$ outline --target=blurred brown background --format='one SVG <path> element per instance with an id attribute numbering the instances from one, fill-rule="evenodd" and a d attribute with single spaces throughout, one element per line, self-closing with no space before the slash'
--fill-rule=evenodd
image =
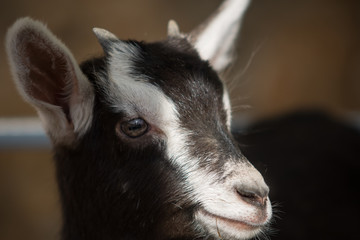
<path id="1" fill-rule="evenodd" d="M 256 118 L 266 118 L 301 109 L 320 109 L 339 116 L 345 116 L 350 112 L 360 113 L 360 1 L 331 0 L 254 0 L 245 17 L 237 50 L 236 63 L 226 75 L 234 105 L 235 116 L 250 115 Z M 166 37 L 166 24 L 169 19 L 175 19 L 183 32 L 188 32 L 203 20 L 220 4 L 220 0 L 141 0 L 74 1 L 66 0 L 54 2 L 42 0 L 2 0 L 0 10 L 0 46 L 5 46 L 3 41 L 7 29 L 18 17 L 29 16 L 46 22 L 51 30 L 70 48 L 78 61 L 101 54 L 101 50 L 91 30 L 95 26 L 108 29 L 123 39 L 131 38 L 139 40 L 152 41 Z M 0 240 L 25 239 L 59 239 L 60 216 L 59 205 L 50 150 L 0 150 Z M 12 82 L 8 68 L 4 48 L 0 47 L 0 118 L 19 116 L 35 116 L 35 111 L 20 99 Z M 253 107 L 244 112 L 243 104 L 249 104 Z"/>

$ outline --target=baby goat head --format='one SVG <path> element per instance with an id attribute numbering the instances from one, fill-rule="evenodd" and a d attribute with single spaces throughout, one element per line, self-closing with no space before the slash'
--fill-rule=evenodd
<path id="1" fill-rule="evenodd" d="M 69 49 L 62 43 L 40 22 L 27 18 L 19 19 L 8 31 L 6 47 L 12 72 L 19 91 L 25 100 L 35 107 L 52 142 L 63 212 L 63 225 L 62 236 L 63 240 L 78 239 L 248 239 L 260 233 L 268 223 L 272 215 L 267 186 L 260 174 L 241 153 L 230 132 L 231 115 L 229 98 L 225 85 L 218 75 L 231 61 L 231 53 L 243 14 L 248 4 L 248 0 L 227 0 L 212 17 L 189 34 L 182 34 L 173 20 L 168 23 L 168 39 L 152 43 L 119 40 L 115 35 L 103 29 L 95 28 L 94 32 L 105 54 L 101 57 L 90 59 L 78 65 Z"/>

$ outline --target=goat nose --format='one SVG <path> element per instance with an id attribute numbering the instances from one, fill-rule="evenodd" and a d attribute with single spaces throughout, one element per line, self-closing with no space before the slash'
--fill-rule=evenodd
<path id="1" fill-rule="evenodd" d="M 266 203 L 269 191 L 269 189 L 266 185 L 262 187 L 256 186 L 251 187 L 247 186 L 240 186 L 235 188 L 237 193 L 243 201 L 255 206 L 258 207 L 262 208 L 266 206 Z"/>

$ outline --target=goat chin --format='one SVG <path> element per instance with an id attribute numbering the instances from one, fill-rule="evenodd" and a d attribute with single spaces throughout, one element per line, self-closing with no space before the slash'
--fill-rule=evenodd
<path id="1" fill-rule="evenodd" d="M 244 219 L 238 220 L 231 219 L 212 214 L 202 209 L 200 209 L 196 214 L 196 218 L 208 232 L 215 236 L 218 235 L 222 239 L 248 239 L 253 237 L 261 233 L 263 229 L 266 225 L 268 221 L 257 222 L 255 223 L 248 219 Z"/>

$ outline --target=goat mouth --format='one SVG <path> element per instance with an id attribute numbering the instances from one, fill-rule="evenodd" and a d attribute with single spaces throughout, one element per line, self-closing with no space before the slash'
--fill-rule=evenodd
<path id="1" fill-rule="evenodd" d="M 228 218 L 213 214 L 203 209 L 199 209 L 197 213 L 197 218 L 204 224 L 206 229 L 210 232 L 220 237 L 221 240 L 224 237 L 231 237 L 232 240 L 235 235 L 235 239 L 251 238 L 258 234 L 261 230 L 264 224 L 260 224 L 247 222 L 242 220 L 236 220 Z"/>

